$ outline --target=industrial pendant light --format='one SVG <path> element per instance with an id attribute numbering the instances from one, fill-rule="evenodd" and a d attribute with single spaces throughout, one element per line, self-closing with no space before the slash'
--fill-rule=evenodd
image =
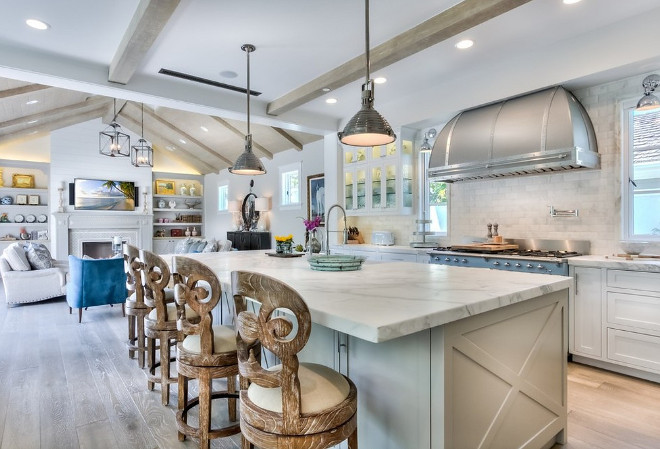
<path id="1" fill-rule="evenodd" d="M 644 95 L 639 101 L 636 108 L 638 110 L 648 110 L 655 109 L 660 107 L 660 99 L 651 93 L 660 85 L 660 76 L 656 74 L 652 74 L 643 79 L 642 86 L 644 87 L 645 91 Z"/>
<path id="2" fill-rule="evenodd" d="M 153 167 L 153 149 L 144 138 L 144 106 L 142 102 L 141 111 L 142 116 L 141 121 L 141 137 L 138 141 L 138 143 L 131 148 L 131 163 L 136 167 Z"/>
<path id="3" fill-rule="evenodd" d="M 245 137 L 245 145 L 243 153 L 238 157 L 233 166 L 228 168 L 230 173 L 241 175 L 258 175 L 265 174 L 266 170 L 260 159 L 253 153 L 252 146 L 252 136 L 250 132 L 250 60 L 249 56 L 251 52 L 255 51 L 255 46 L 250 44 L 245 44 L 240 48 L 247 53 L 247 133 Z"/>
<path id="4" fill-rule="evenodd" d="M 116 99 L 113 99 L 113 119 L 109 126 L 103 131 L 99 133 L 99 150 L 100 154 L 112 157 L 130 157 L 130 137 L 128 134 L 121 132 L 121 126 L 115 122 L 117 116 L 116 107 Z"/>
<path id="5" fill-rule="evenodd" d="M 344 144 L 354 146 L 371 146 L 388 144 L 396 140 L 396 135 L 387 121 L 373 108 L 375 84 L 370 77 L 369 29 L 369 0 L 365 0 L 365 35 L 366 57 L 366 81 L 362 86 L 362 104 L 361 108 L 351 119 L 346 125 L 343 131 L 338 133 L 339 140 Z"/>
<path id="6" fill-rule="evenodd" d="M 426 132 L 424 136 L 424 140 L 419 150 L 420 153 L 431 153 L 432 151 L 432 147 L 430 143 L 429 144 L 429 139 L 433 139 L 436 136 L 437 132 L 435 128 L 431 128 Z"/>

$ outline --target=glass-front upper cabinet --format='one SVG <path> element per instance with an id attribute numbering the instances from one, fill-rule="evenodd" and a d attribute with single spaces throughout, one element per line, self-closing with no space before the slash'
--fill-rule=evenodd
<path id="1" fill-rule="evenodd" d="M 345 208 L 348 215 L 363 215 L 384 213 L 395 214 L 412 214 L 413 202 L 413 146 L 412 139 L 403 137 L 390 144 L 371 147 L 344 147 L 344 192 Z"/>

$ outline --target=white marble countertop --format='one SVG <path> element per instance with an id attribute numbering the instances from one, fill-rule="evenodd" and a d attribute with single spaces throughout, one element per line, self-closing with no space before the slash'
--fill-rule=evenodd
<path id="1" fill-rule="evenodd" d="M 653 259 L 635 258 L 632 260 L 627 260 L 623 257 L 611 256 L 590 255 L 586 256 L 571 257 L 568 260 L 569 265 L 578 266 L 593 267 L 608 268 L 635 271 L 660 272 L 660 259 Z"/>
<path id="2" fill-rule="evenodd" d="M 190 254 L 184 255 L 203 262 L 213 270 L 223 284 L 229 284 L 231 270 L 245 270 L 256 271 L 284 281 L 299 292 L 308 305 L 314 323 L 372 342 L 382 342 L 545 294 L 568 288 L 572 279 L 561 276 L 510 272 L 477 268 L 456 267 L 408 262 L 376 263 L 365 261 L 361 270 L 345 272 L 324 272 L 311 270 L 305 257 L 289 258 L 268 257 L 263 251 L 231 251 L 233 252 Z"/>

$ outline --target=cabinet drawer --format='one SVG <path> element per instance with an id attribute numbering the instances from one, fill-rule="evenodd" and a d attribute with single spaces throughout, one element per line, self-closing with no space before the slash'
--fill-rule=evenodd
<path id="1" fill-rule="evenodd" d="M 417 255 L 409 253 L 397 253 L 383 252 L 379 254 L 381 255 L 380 260 L 385 261 L 400 261 L 417 262 Z"/>
<path id="2" fill-rule="evenodd" d="M 620 324 L 648 330 L 660 331 L 660 298 L 634 294 L 607 292 L 607 319 L 610 324 Z"/>
<path id="3" fill-rule="evenodd" d="M 607 355 L 610 360 L 622 362 L 632 365 L 660 372 L 660 337 L 608 328 L 607 330 L 608 340 L 608 344 Z"/>
<path id="4" fill-rule="evenodd" d="M 607 270 L 607 287 L 613 287 L 630 289 L 656 292 L 660 292 L 660 273 L 656 273 L 616 270 Z"/>

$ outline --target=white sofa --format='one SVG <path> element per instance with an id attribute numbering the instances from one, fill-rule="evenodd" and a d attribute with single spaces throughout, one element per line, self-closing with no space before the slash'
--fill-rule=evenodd
<path id="1" fill-rule="evenodd" d="M 12 270 L 7 260 L 4 256 L 0 256 L 0 271 L 5 292 L 7 305 L 12 305 L 39 301 L 66 294 L 66 277 L 68 270 L 68 262 L 65 261 L 53 260 L 53 268 L 24 271 L 16 271 Z"/>

